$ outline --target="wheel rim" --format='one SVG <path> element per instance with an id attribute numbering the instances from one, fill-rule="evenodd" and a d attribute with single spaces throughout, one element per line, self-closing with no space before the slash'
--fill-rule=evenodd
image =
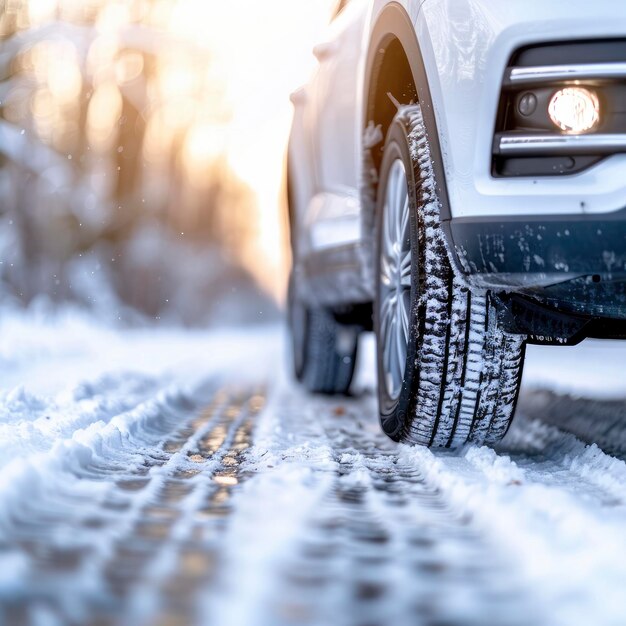
<path id="1" fill-rule="evenodd" d="M 398 158 L 393 164 L 389 172 L 382 219 L 380 271 L 379 280 L 379 338 L 385 386 L 388 397 L 394 402 L 399 399 L 405 376 L 409 335 L 409 329 L 411 294 L 411 276 L 412 260 L 410 226 L 410 213 L 407 177 L 403 162 Z"/>

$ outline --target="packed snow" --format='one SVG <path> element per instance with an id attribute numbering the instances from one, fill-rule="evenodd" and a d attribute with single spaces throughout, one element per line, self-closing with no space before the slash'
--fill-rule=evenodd
<path id="1" fill-rule="evenodd" d="M 108 327 L 75 310 L 5 312 L 0 319 L 0 623 L 48 625 L 72 623 L 135 624 L 172 623 L 239 626 L 407 624 L 536 625 L 623 625 L 626 611 L 626 464 L 623 460 L 626 422 L 611 421 L 615 456 L 610 456 L 593 423 L 581 433 L 585 410 L 619 411 L 626 350 L 613 343 L 588 342 L 576 348 L 530 348 L 520 408 L 511 432 L 497 448 L 469 446 L 445 453 L 395 444 L 381 435 L 377 422 L 372 361 L 372 337 L 364 337 L 354 397 L 330 399 L 308 396 L 289 379 L 283 328 L 277 326 L 203 331 L 161 327 L 138 329 Z M 579 412 L 571 435 L 561 408 Z"/>

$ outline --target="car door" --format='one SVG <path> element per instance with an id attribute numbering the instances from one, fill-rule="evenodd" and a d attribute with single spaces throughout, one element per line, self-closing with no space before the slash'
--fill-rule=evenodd
<path id="1" fill-rule="evenodd" d="M 356 113 L 359 89 L 358 70 L 362 55 L 363 33 L 369 0 L 342 0 L 337 6 L 325 39 L 313 48 L 319 67 L 309 91 L 311 101 L 311 144 L 315 166 L 316 189 L 307 210 L 307 225 L 313 251 L 356 242 L 360 239 L 360 222 L 358 198 L 358 130 L 360 126 Z"/>
<path id="2" fill-rule="evenodd" d="M 314 93 L 316 115 L 314 148 L 318 167 L 318 179 L 321 189 L 331 192 L 344 191 L 348 188 L 357 188 L 356 152 L 358 123 L 355 117 L 358 88 L 358 67 L 361 59 L 366 0 L 341 0 L 338 4 L 325 41 L 320 42 L 313 50 L 319 64 Z"/>

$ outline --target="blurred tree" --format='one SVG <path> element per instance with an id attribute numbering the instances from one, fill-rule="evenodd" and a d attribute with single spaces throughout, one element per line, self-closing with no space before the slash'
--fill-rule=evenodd
<path id="1" fill-rule="evenodd" d="M 200 321 L 220 290 L 232 290 L 221 282 L 231 266 L 242 284 L 252 283 L 240 267 L 248 254 L 256 230 L 254 196 L 226 166 L 220 139 L 230 119 L 224 90 L 211 72 L 210 51 L 194 46 L 168 33 L 166 25 L 175 0 L 0 0 L 0 283 L 2 290 L 27 303 L 42 293 L 56 301 L 71 299 L 96 304 L 99 297 L 111 298 L 111 289 L 126 303 L 156 317 L 173 305 L 184 272 L 197 283 L 193 289 L 203 301 L 175 302 L 186 322 Z M 210 250 L 203 273 L 187 271 L 194 255 L 200 258 Z"/>

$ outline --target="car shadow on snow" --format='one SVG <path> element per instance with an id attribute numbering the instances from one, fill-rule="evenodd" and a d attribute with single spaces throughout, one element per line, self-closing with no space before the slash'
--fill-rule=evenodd
<path id="1" fill-rule="evenodd" d="M 626 399 L 597 399 L 569 394 L 560 394 L 551 390 L 536 388 L 522 390 L 518 405 L 518 418 L 536 419 L 570 433 L 589 443 L 596 443 L 603 451 L 626 461 Z"/>

